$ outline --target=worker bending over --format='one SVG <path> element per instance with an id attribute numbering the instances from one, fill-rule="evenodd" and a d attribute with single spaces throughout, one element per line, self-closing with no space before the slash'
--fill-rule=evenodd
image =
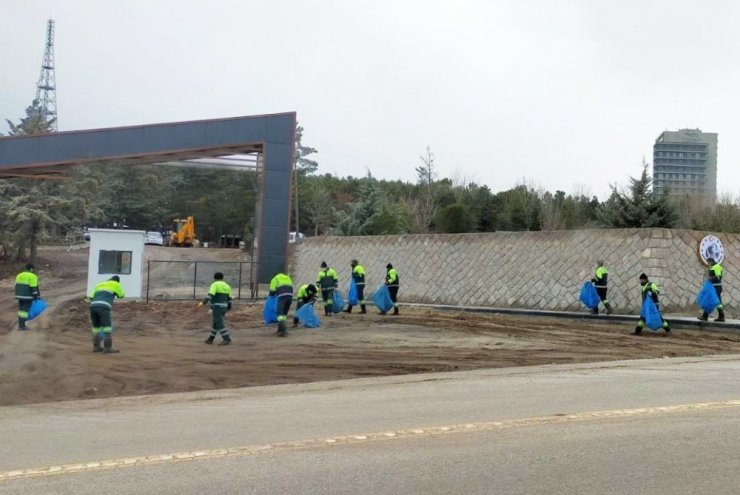
<path id="1" fill-rule="evenodd" d="M 292 303 L 293 291 L 293 285 L 292 280 L 289 275 L 283 273 L 279 273 L 272 278 L 270 285 L 269 295 L 277 298 L 276 309 L 278 324 L 277 336 L 282 337 L 287 336 L 287 330 L 286 323 L 288 312 Z"/>

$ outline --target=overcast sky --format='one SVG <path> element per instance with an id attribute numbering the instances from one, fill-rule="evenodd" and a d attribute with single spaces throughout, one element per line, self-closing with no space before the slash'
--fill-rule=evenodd
<path id="1" fill-rule="evenodd" d="M 550 190 L 587 190 L 603 199 L 612 185 L 639 174 L 642 156 L 651 162 L 653 142 L 662 130 L 689 127 L 719 133 L 718 189 L 734 194 L 740 189 L 740 112 L 740 2 L 733 0 L 467 0 L 260 0 L 164 1 L 0 0 L 0 118 L 17 121 L 33 98 L 43 52 L 47 18 L 56 20 L 55 43 L 59 129 L 66 130 L 295 111 L 304 130 L 304 144 L 317 148 L 320 171 L 341 175 L 364 175 L 368 169 L 377 177 L 414 181 L 420 155 L 431 146 L 440 175 L 474 181 L 498 192 L 523 181 Z"/>

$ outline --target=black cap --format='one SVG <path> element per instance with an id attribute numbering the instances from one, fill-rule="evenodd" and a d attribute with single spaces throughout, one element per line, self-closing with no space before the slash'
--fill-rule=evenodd
<path id="1" fill-rule="evenodd" d="M 115 275 L 111 277 L 110 280 L 117 281 L 115 282 L 120 282 L 120 277 L 117 275 Z"/>
<path id="2" fill-rule="evenodd" d="M 326 268 L 328 266 L 326 262 L 324 261 L 322 261 L 320 266 L 322 267 L 320 268 Z"/>
<path id="3" fill-rule="evenodd" d="M 309 284 L 307 288 L 307 291 L 310 293 L 316 293 L 317 291 L 315 285 L 311 284 Z"/>
<path id="4" fill-rule="evenodd" d="M 224 276 L 223 273 L 219 272 L 216 272 L 214 275 L 214 280 L 223 280 Z"/>
<path id="5" fill-rule="evenodd" d="M 640 274 L 639 279 L 643 279 L 647 280 L 648 278 L 647 274 L 645 274 L 644 272 Z"/>
<path id="6" fill-rule="evenodd" d="M 394 266 L 390 263 L 389 262 L 386 266 L 386 269 L 392 269 L 393 267 Z"/>

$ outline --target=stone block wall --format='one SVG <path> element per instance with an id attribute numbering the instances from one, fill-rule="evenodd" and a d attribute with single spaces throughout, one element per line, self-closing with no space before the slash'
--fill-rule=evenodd
<path id="1" fill-rule="evenodd" d="M 597 261 L 603 259 L 609 272 L 609 299 L 620 313 L 638 313 L 640 304 L 639 273 L 644 272 L 661 287 L 661 303 L 666 311 L 696 311 L 695 298 L 706 274 L 706 268 L 698 257 L 698 244 L 706 233 L 683 230 L 655 229 L 607 229 L 599 230 L 532 232 L 504 232 L 473 234 L 443 234 L 388 236 L 306 238 L 294 247 L 290 272 L 296 285 L 313 282 L 324 260 L 339 273 L 340 288 L 345 294 L 349 284 L 351 258 L 357 258 L 366 269 L 368 294 L 384 281 L 386 263 L 391 262 L 398 271 L 401 282 L 399 301 L 475 306 L 507 307 L 556 310 L 573 310 L 584 309 L 577 299 L 583 282 L 592 278 Z M 740 236 L 718 234 L 724 245 L 726 278 L 723 298 L 728 308 L 728 316 L 733 315 L 733 275 L 738 273 L 740 254 Z"/>

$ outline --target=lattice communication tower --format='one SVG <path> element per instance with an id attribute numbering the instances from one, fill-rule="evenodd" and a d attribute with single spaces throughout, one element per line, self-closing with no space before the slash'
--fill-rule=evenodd
<path id="1" fill-rule="evenodd" d="M 55 76 L 54 51 L 54 20 L 49 19 L 47 25 L 46 42 L 40 75 L 38 80 L 37 87 L 36 98 L 47 120 L 51 123 L 51 127 L 53 131 L 58 131 L 57 118 L 56 87 Z"/>

